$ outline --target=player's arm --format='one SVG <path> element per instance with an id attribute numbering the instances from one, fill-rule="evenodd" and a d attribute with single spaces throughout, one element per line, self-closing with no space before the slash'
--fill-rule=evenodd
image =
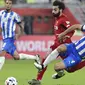
<path id="1" fill-rule="evenodd" d="M 25 28 L 22 26 L 22 22 L 18 24 L 20 28 L 19 34 L 22 35 L 24 31 L 23 29 Z"/>
<path id="2" fill-rule="evenodd" d="M 24 31 L 23 28 L 24 30 L 22 23 L 18 23 L 18 27 L 19 26 L 17 31 L 16 29 L 16 33 L 15 38 L 17 39 L 23 35 Z"/>
<path id="3" fill-rule="evenodd" d="M 63 39 L 64 36 L 70 32 L 72 32 L 74 30 L 79 29 L 77 30 L 82 30 L 83 32 L 82 28 L 83 30 L 85 27 L 80 24 L 77 24 L 73 25 L 66 30 L 60 34 L 59 35 L 58 37 L 59 41 Z"/>
<path id="4" fill-rule="evenodd" d="M 74 30 L 70 32 L 64 36 L 65 39 L 70 38 L 72 37 L 75 31 Z M 64 26 L 66 25 L 62 25 L 65 30 L 69 29 L 70 25 L 71 24 L 68 25 Z M 69 27 L 68 28 L 68 26 L 69 26 Z"/>
<path id="5" fill-rule="evenodd" d="M 0 34 L 2 32 L 2 28 L 0 26 Z"/>
<path id="6" fill-rule="evenodd" d="M 65 17 L 62 21 L 62 25 L 65 30 L 69 29 L 70 25 L 71 27 L 71 22 Z M 63 37 L 70 38 L 73 36 L 74 32 L 74 30 L 70 32 Z"/>
<path id="7" fill-rule="evenodd" d="M 23 31 L 24 28 L 22 24 L 22 22 L 20 17 L 17 13 L 15 16 L 15 20 L 19 27 L 18 26 L 18 31 L 16 35 L 16 40 L 18 38 L 23 34 L 24 30 Z"/>

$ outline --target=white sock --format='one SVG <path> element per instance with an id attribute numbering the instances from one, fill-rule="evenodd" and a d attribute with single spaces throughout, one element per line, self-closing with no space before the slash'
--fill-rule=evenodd
<path id="1" fill-rule="evenodd" d="M 5 61 L 5 57 L 0 57 L 0 70 L 1 70 L 3 66 Z"/>
<path id="2" fill-rule="evenodd" d="M 43 64 L 44 68 L 45 67 L 51 62 L 56 59 L 59 55 L 58 51 L 57 50 L 56 48 L 55 50 L 50 53 L 45 60 Z"/>
<path id="3" fill-rule="evenodd" d="M 24 59 L 34 59 L 35 61 L 36 57 L 37 56 L 32 55 L 24 54 L 25 53 L 20 53 L 19 55 L 21 60 Z"/>

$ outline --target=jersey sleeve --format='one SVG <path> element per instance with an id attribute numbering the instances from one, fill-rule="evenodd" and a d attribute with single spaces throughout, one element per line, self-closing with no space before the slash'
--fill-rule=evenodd
<path id="1" fill-rule="evenodd" d="M 15 14 L 15 21 L 17 24 L 21 23 L 21 19 L 19 15 L 17 14 Z"/>
<path id="2" fill-rule="evenodd" d="M 5 11 L 3 10 L 1 11 L 0 12 L 0 30 L 1 28 L 1 21 L 2 13 Z"/>
<path id="3" fill-rule="evenodd" d="M 85 25 L 82 25 L 81 30 L 81 31 L 85 32 Z"/>
<path id="4" fill-rule="evenodd" d="M 2 14 L 4 11 L 3 9 L 1 12 L 0 10 L 0 23 L 1 25 L 1 20 Z"/>
<path id="5" fill-rule="evenodd" d="M 1 11 L 0 13 L 0 28 L 1 26 Z"/>

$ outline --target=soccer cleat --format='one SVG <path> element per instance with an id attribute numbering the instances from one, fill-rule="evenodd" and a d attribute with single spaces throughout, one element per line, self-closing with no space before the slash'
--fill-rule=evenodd
<path id="1" fill-rule="evenodd" d="M 39 64 L 36 62 L 34 62 L 34 66 L 40 71 L 43 69 L 43 65 Z"/>
<path id="2" fill-rule="evenodd" d="M 40 55 L 39 56 L 37 53 L 35 62 L 39 64 L 41 64 L 41 60 Z"/>
<path id="3" fill-rule="evenodd" d="M 41 85 L 41 82 L 39 80 L 33 79 L 27 82 L 29 83 L 27 84 L 32 85 Z"/>
<path id="4" fill-rule="evenodd" d="M 64 76 L 66 74 L 64 73 L 60 74 L 62 75 L 58 75 L 58 73 L 56 73 L 52 75 L 53 80 L 54 79 L 58 79 Z"/>

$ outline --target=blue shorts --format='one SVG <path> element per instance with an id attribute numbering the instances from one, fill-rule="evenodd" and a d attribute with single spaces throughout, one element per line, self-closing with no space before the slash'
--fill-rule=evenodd
<path id="1" fill-rule="evenodd" d="M 8 53 L 13 56 L 16 49 L 16 47 L 14 43 L 15 40 L 12 38 L 6 38 L 8 39 L 4 39 L 3 42 L 2 50 L 6 51 Z"/>
<path id="2" fill-rule="evenodd" d="M 68 68 L 73 67 L 74 66 L 81 62 L 82 59 L 80 57 L 75 48 L 74 44 L 70 43 L 72 44 L 65 44 L 67 48 L 67 51 L 61 54 L 60 55 L 60 56 L 64 56 L 65 58 L 63 61 L 67 69 Z"/>

